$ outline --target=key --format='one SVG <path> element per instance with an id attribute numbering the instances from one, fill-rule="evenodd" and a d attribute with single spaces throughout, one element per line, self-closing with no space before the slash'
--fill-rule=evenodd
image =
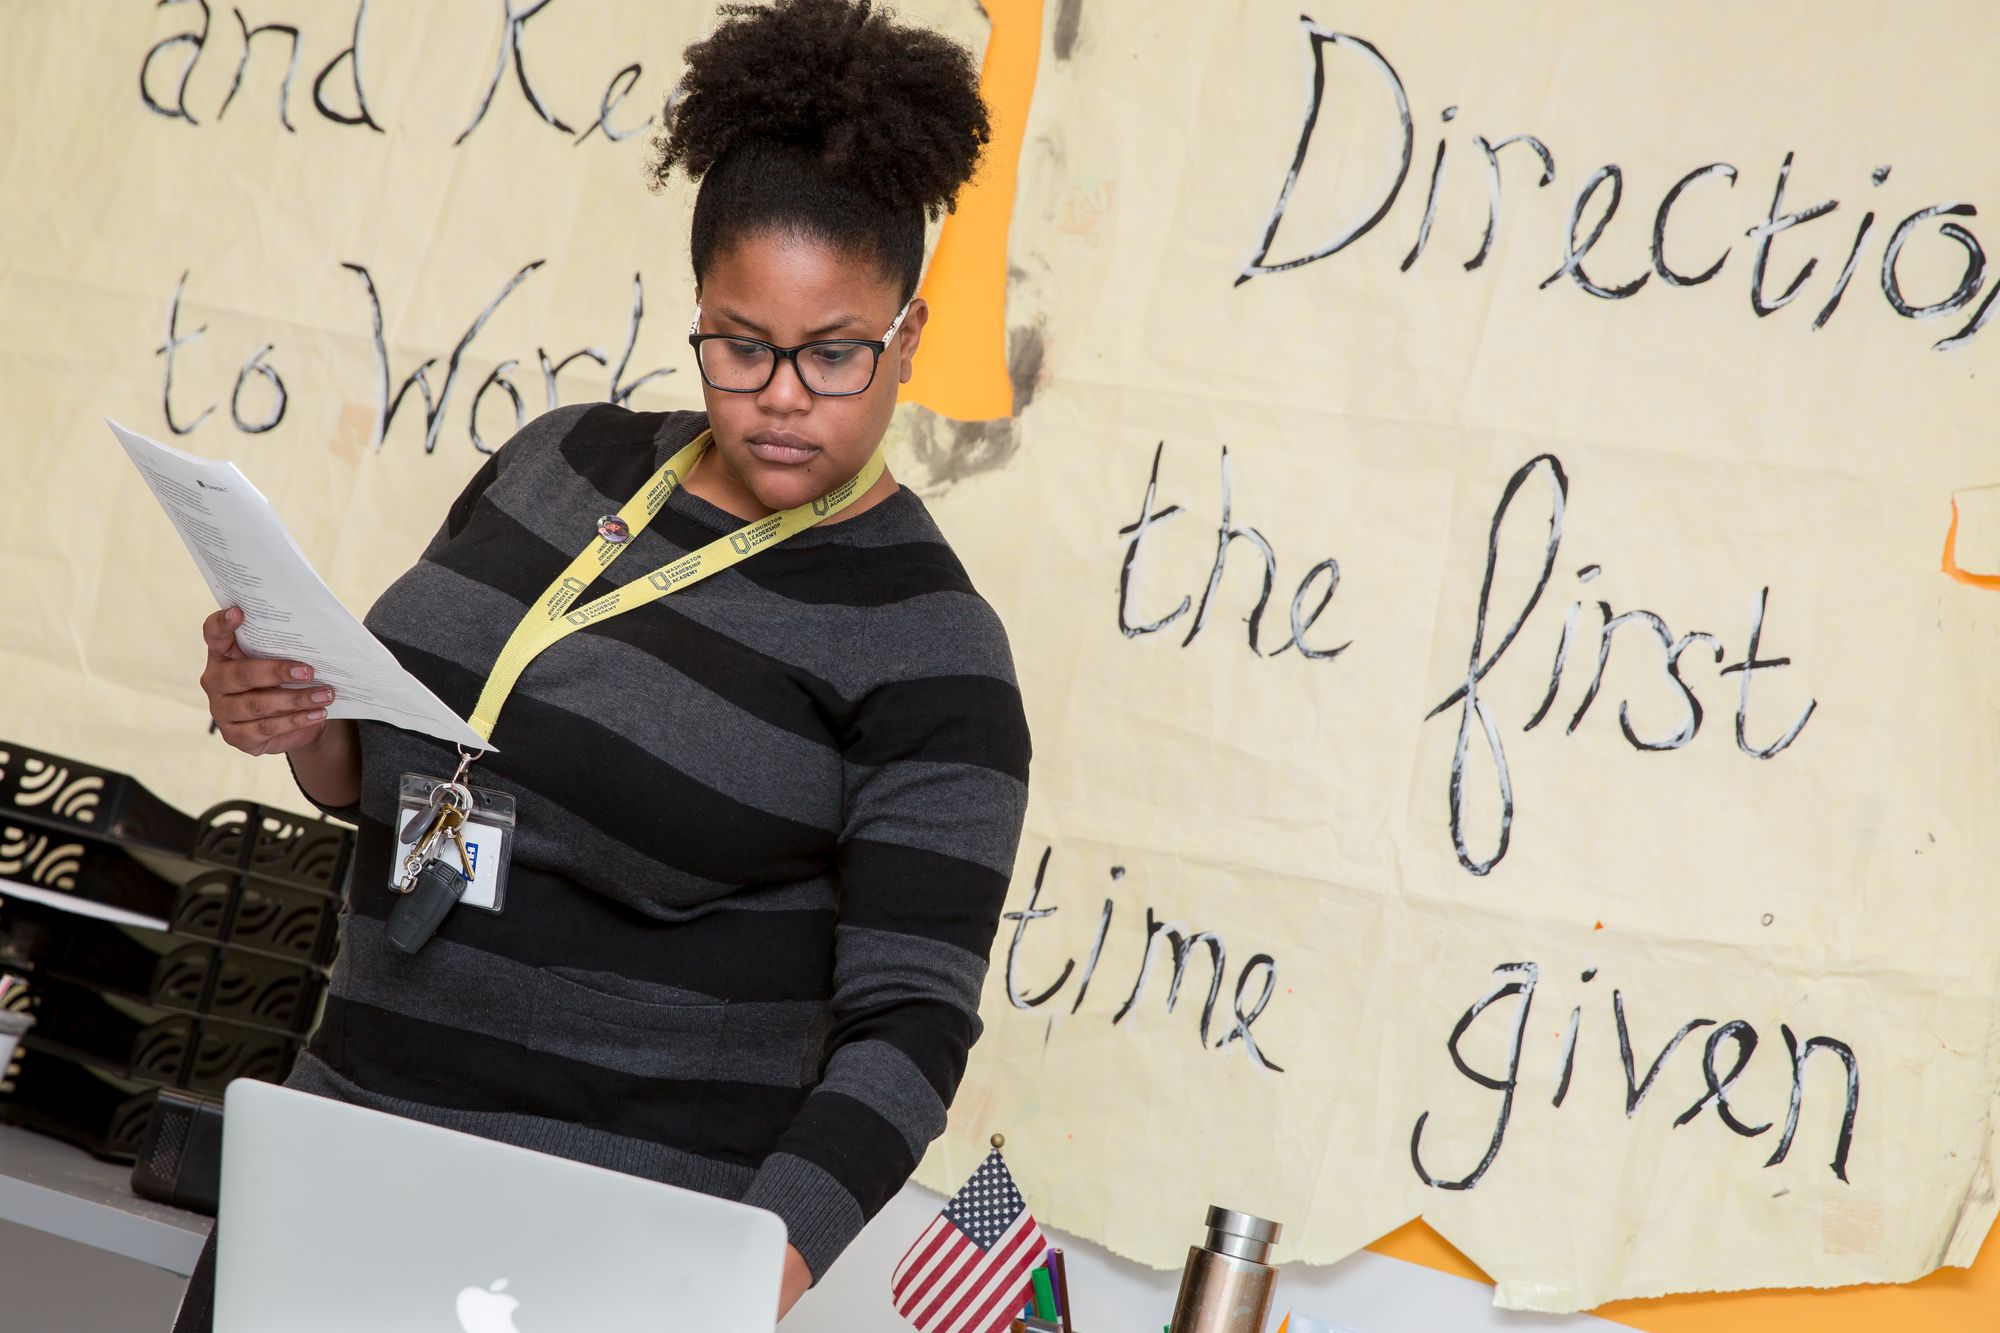
<path id="1" fill-rule="evenodd" d="M 386 932 L 391 944 L 404 954 L 415 955 L 438 929 L 445 917 L 463 894 L 467 881 L 463 875 L 443 860 L 434 858 L 424 864 L 414 880 L 410 891 L 396 901 L 388 917 Z"/>
<path id="2" fill-rule="evenodd" d="M 415 878 L 431 855 L 442 820 L 442 810 L 422 826 L 421 832 L 410 840 L 411 844 L 409 851 L 402 857 L 393 880 L 393 889 L 399 893 L 408 893 L 413 885 Z"/>
<path id="3" fill-rule="evenodd" d="M 412 891 L 416 879 L 428 863 L 436 859 L 440 840 L 462 838 L 459 830 L 465 820 L 465 811 L 456 805 L 448 803 L 441 804 L 434 819 L 404 858 L 397 879 L 398 891 L 406 894 Z"/>
<path id="4" fill-rule="evenodd" d="M 427 803 L 413 812 L 399 834 L 400 843 L 406 845 L 416 842 L 436 818 L 446 787 L 441 785 L 434 789 Z"/>

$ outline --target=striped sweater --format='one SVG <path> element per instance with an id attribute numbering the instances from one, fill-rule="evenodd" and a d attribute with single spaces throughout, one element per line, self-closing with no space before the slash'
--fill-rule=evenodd
<path id="1" fill-rule="evenodd" d="M 415 958 L 385 943 L 394 802 L 402 773 L 449 774 L 455 758 L 444 744 L 382 724 L 361 723 L 362 798 L 338 814 L 360 826 L 356 866 L 324 1018 L 288 1083 L 312 1092 L 765 1207 L 779 1215 L 816 1278 L 908 1177 L 944 1119 L 979 1028 L 977 1001 L 1024 817 L 1030 742 L 1004 633 L 915 494 L 904 489 L 850 519 L 816 528 L 665 600 L 578 631 L 534 659 L 511 696 L 472 780 L 515 796 L 519 823 L 502 914 L 458 906 Z M 701 413 L 640 413 L 594 403 L 552 410 L 526 426 L 476 474 L 417 565 L 389 588 L 365 619 L 401 662 L 463 716 L 510 632 L 608 514 L 706 425 Z M 741 521 L 681 489 L 583 601 L 738 527 Z"/>

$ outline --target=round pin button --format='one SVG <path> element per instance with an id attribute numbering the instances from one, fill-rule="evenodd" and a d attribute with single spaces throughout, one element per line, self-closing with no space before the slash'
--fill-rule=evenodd
<path id="1" fill-rule="evenodd" d="M 603 540 L 614 543 L 622 543 L 630 539 L 632 534 L 629 526 L 625 520 L 614 514 L 601 517 L 597 525 L 597 532 Z"/>

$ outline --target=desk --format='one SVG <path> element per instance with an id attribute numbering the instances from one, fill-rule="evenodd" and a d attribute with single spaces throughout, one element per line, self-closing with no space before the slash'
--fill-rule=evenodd
<path id="1" fill-rule="evenodd" d="M 0 1219 L 132 1259 L 183 1277 L 191 1272 L 214 1220 L 199 1214 L 145 1199 L 130 1191 L 130 1167 L 106 1163 L 58 1140 L 10 1125 L 0 1125 Z"/>

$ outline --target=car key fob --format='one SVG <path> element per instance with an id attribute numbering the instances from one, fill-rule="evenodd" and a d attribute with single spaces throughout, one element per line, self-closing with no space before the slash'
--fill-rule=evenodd
<path id="1" fill-rule="evenodd" d="M 434 858 L 427 863 L 418 874 L 410 891 L 398 898 L 388 917 L 387 936 L 392 945 L 406 954 L 415 955 L 438 929 L 445 917 L 463 894 L 467 884 L 465 876 L 441 858 Z"/>

